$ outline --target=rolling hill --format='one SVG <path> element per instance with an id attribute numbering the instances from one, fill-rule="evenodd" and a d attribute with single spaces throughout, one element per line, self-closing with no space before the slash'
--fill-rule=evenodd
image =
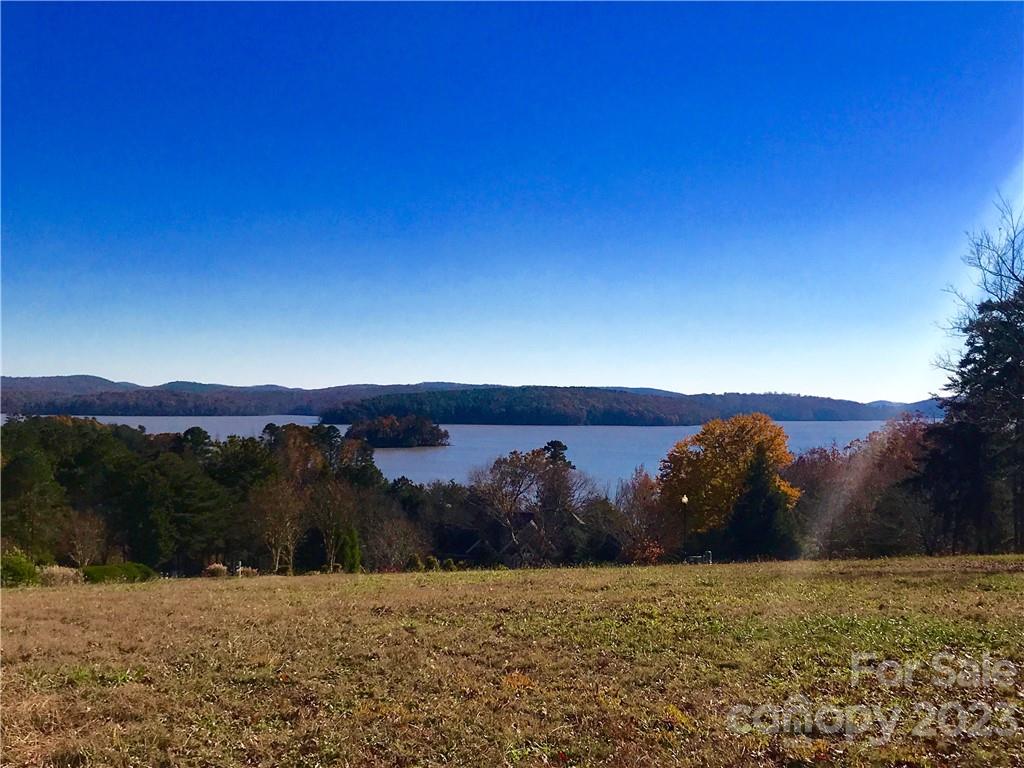
<path id="1" fill-rule="evenodd" d="M 37 377 L 4 377 L 0 385 L 0 407 L 5 414 L 127 415 L 138 416 L 165 415 L 186 415 L 191 416 L 292 414 L 317 415 L 328 408 L 384 394 L 471 388 L 479 385 L 436 382 L 400 385 L 355 384 L 308 390 L 271 385 L 239 386 L 183 381 L 176 381 L 150 387 L 89 376 Z"/>
<path id="2" fill-rule="evenodd" d="M 92 394 L 100 392 L 131 390 L 141 388 L 137 384 L 126 382 L 118 382 L 97 376 L 85 375 L 21 377 L 2 376 L 2 389 L 6 391 L 31 392 L 52 395 L 71 395 Z"/>

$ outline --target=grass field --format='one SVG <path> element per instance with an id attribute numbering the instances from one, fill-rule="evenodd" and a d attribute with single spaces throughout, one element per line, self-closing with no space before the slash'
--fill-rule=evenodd
<path id="1" fill-rule="evenodd" d="M 999 700 L 1017 705 L 1016 720 L 1024 727 L 1024 558 L 960 558 L 852 562 L 516 571 L 165 581 L 141 584 L 5 590 L 2 597 L 4 765 L 192 765 L 196 766 L 443 765 L 1021 765 L 1024 759 L 1021 732 L 969 736 L 911 734 L 926 710 L 914 711 L 916 703 L 962 702 L 978 713 Z M 838 734 L 824 721 L 805 735 L 736 732 L 729 719 L 734 705 L 782 704 L 800 693 L 815 707 L 863 704 L 907 711 L 887 744 L 871 741 L 872 733 Z M 882 658 L 924 661 L 943 650 L 979 661 L 985 653 L 1022 665 L 1010 691 L 989 686 L 944 688 L 926 675 L 901 688 L 886 688 L 873 675 L 854 686 L 849 675 L 853 652 L 875 652 Z"/>

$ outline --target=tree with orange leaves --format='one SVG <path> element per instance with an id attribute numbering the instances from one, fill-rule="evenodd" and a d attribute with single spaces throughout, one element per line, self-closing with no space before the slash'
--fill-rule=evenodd
<path id="1" fill-rule="evenodd" d="M 737 503 L 744 491 L 747 474 L 755 457 L 760 450 L 774 475 L 792 462 L 793 457 L 788 449 L 786 432 L 765 414 L 740 414 L 727 420 L 717 419 L 707 422 L 698 433 L 676 444 L 662 461 L 659 475 L 660 497 L 668 513 L 678 523 L 679 547 L 685 549 L 688 536 L 723 527 L 727 524 Z M 799 497 L 799 490 L 777 477 L 777 486 L 791 508 Z"/>

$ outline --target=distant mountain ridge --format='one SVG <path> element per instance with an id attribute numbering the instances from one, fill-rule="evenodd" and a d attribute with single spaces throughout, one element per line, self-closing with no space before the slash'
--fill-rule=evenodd
<path id="1" fill-rule="evenodd" d="M 273 385 L 238 386 L 184 381 L 176 381 L 150 387 L 90 376 L 1 377 L 0 406 L 4 413 L 141 416 L 179 415 L 190 416 L 295 414 L 322 416 L 326 422 L 343 423 L 384 415 L 423 415 L 445 424 L 516 424 L 687 425 L 759 410 L 778 420 L 885 420 L 906 411 L 919 411 L 928 416 L 942 415 L 934 399 L 908 404 L 879 401 L 867 404 L 838 399 L 787 394 L 685 394 L 652 388 L 511 386 L 434 382 L 389 385 L 355 384 L 307 390 Z"/>

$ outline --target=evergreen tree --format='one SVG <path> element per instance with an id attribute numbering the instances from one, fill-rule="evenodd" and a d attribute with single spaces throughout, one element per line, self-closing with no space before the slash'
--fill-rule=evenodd
<path id="1" fill-rule="evenodd" d="M 996 513 L 998 505 L 995 496 L 998 480 L 992 459 L 993 452 L 989 435 L 975 423 L 947 418 L 944 422 L 928 427 L 928 451 L 922 473 L 916 482 L 926 490 L 930 496 L 935 524 L 941 532 L 940 548 L 957 553 L 969 551 L 981 554 L 995 552 L 1001 548 L 1004 527 Z"/>
<path id="2" fill-rule="evenodd" d="M 799 547 L 795 535 L 790 508 L 790 498 L 781 488 L 778 475 L 772 466 L 767 451 L 762 447 L 758 447 L 747 471 L 743 492 L 735 506 L 729 522 L 726 537 L 734 557 L 743 561 L 765 557 L 775 559 L 789 559 L 799 555 Z"/>
<path id="3" fill-rule="evenodd" d="M 996 481 L 1007 487 L 1013 532 L 1011 545 L 1015 551 L 1024 552 L 1024 219 L 1004 202 L 1000 204 L 1001 225 L 996 236 L 986 232 L 972 236 L 966 262 L 976 270 L 981 300 L 975 303 L 965 301 L 965 311 L 953 324 L 965 339 L 964 353 L 957 363 L 949 366 L 951 375 L 948 387 L 952 395 L 943 402 L 949 423 L 966 422 L 980 430 L 987 450 L 986 462 Z M 955 438 L 958 432 L 951 430 L 947 434 Z M 991 510 L 989 518 L 999 511 Z"/>
<path id="4" fill-rule="evenodd" d="M 5 537 L 18 542 L 34 557 L 44 559 L 51 557 L 57 534 L 61 528 L 65 514 L 65 492 L 55 479 L 52 465 L 46 455 L 39 449 L 32 449 L 17 455 L 3 466 L 0 488 L 2 492 L 2 515 L 0 522 Z"/>
<path id="5" fill-rule="evenodd" d="M 362 554 L 357 531 L 353 525 L 349 525 L 344 534 L 342 542 L 342 566 L 347 573 L 356 573 L 360 570 L 362 561 Z"/>

